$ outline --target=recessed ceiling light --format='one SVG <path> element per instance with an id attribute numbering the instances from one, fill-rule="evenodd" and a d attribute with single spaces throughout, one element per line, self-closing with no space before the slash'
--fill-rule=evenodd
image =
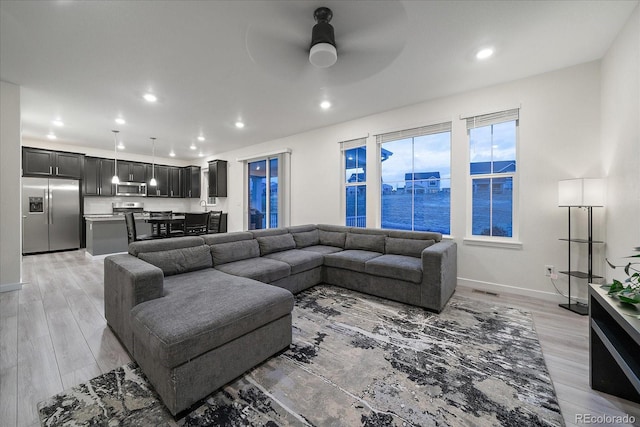
<path id="1" fill-rule="evenodd" d="M 486 48 L 479 50 L 476 54 L 476 58 L 480 60 L 486 59 L 492 56 L 494 52 L 495 51 L 491 48 Z"/>
<path id="2" fill-rule="evenodd" d="M 148 102 L 152 103 L 157 101 L 157 96 L 151 93 L 145 93 L 143 96 L 144 99 Z"/>
<path id="3" fill-rule="evenodd" d="M 244 128 L 245 124 L 243 122 L 239 121 L 238 120 L 235 124 L 236 127 L 239 128 Z"/>
<path id="4" fill-rule="evenodd" d="M 115 122 L 118 124 L 122 125 L 126 124 L 126 122 L 123 118 L 119 117 L 115 119 Z"/>
<path id="5" fill-rule="evenodd" d="M 122 141 L 120 141 L 117 147 L 119 148 L 117 149 L 124 150 L 125 148 L 125 147 Z"/>
<path id="6" fill-rule="evenodd" d="M 193 142 L 190 146 L 191 151 L 192 150 L 196 150 L 197 148 L 195 144 Z"/>
<path id="7" fill-rule="evenodd" d="M 320 107 L 325 110 L 330 108 L 331 107 L 331 103 L 328 101 L 324 101 L 320 103 Z"/>
<path id="8" fill-rule="evenodd" d="M 199 157 L 203 157 L 204 155 L 201 151 L 198 155 Z"/>
<path id="9" fill-rule="evenodd" d="M 57 139 L 56 135 L 51 132 L 48 135 L 47 133 L 47 138 L 51 140 L 55 140 Z"/>
<path id="10" fill-rule="evenodd" d="M 168 154 L 172 157 L 176 157 L 174 156 L 176 155 L 174 151 L 173 150 Z"/>
<path id="11" fill-rule="evenodd" d="M 203 141 L 205 141 L 205 137 L 201 135 L 202 136 L 198 136 L 197 139 L 202 142 Z"/>
<path id="12" fill-rule="evenodd" d="M 63 127 L 64 126 L 64 122 L 60 119 L 59 118 L 52 121 L 52 124 L 59 127 Z"/>

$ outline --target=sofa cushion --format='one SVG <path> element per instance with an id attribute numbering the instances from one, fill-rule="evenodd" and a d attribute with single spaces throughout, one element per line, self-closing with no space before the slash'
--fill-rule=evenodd
<path id="1" fill-rule="evenodd" d="M 260 251 L 258 243 L 254 238 L 250 240 L 244 240 L 240 241 L 217 244 L 211 246 L 211 251 L 214 266 L 216 266 L 228 263 L 252 258 L 256 258 L 260 256 Z"/>
<path id="2" fill-rule="evenodd" d="M 288 233 L 284 234 L 264 237 L 257 237 L 256 239 L 258 243 L 260 248 L 260 253 L 262 257 L 269 254 L 288 250 L 296 248 L 296 244 L 292 235 Z"/>
<path id="3" fill-rule="evenodd" d="M 258 257 L 215 266 L 215 268 L 226 273 L 238 276 L 250 278 L 265 283 L 271 283 L 280 279 L 287 277 L 291 274 L 291 268 L 289 264 L 277 260 L 264 257 Z"/>
<path id="4" fill-rule="evenodd" d="M 336 253 L 325 255 L 325 265 L 331 267 L 335 267 L 360 272 L 365 272 L 365 263 L 370 260 L 382 255 L 381 253 L 361 250 L 345 250 Z"/>
<path id="5" fill-rule="evenodd" d="M 425 248 L 435 244 L 435 240 L 405 239 L 386 237 L 385 252 L 388 254 L 404 255 L 413 257 L 420 258 L 422 252 Z"/>
<path id="6" fill-rule="evenodd" d="M 292 234 L 304 232 L 317 230 L 318 228 L 316 224 L 307 224 L 303 225 L 291 226 L 287 228 L 288 232 Z"/>
<path id="7" fill-rule="evenodd" d="M 348 250 L 360 250 L 384 253 L 385 241 L 385 235 L 374 235 L 355 233 L 348 232 L 346 236 L 345 244 L 344 248 Z"/>
<path id="8" fill-rule="evenodd" d="M 437 232 L 412 231 L 400 230 L 388 230 L 388 236 L 391 237 L 405 239 L 433 240 L 436 242 L 440 242 L 442 239 L 442 234 Z"/>
<path id="9" fill-rule="evenodd" d="M 398 279 L 415 283 L 420 283 L 422 280 L 422 261 L 418 258 L 410 256 L 388 254 L 370 260 L 365 263 L 365 272 L 372 275 L 391 278 Z"/>
<path id="10" fill-rule="evenodd" d="M 319 241 L 321 245 L 329 246 L 333 246 L 337 247 L 344 248 L 345 241 L 346 237 L 346 233 L 344 232 L 327 231 L 323 230 L 319 230 L 318 233 L 319 237 Z"/>
<path id="11" fill-rule="evenodd" d="M 204 244 L 204 240 L 198 236 L 186 236 L 184 237 L 179 237 L 168 239 L 156 239 L 132 242 L 128 247 L 128 252 L 129 254 L 137 257 L 140 253 L 147 252 L 154 252 L 182 248 L 200 246 Z"/>
<path id="12" fill-rule="evenodd" d="M 296 246 L 298 249 L 319 244 L 320 240 L 319 239 L 319 233 L 317 229 L 309 231 L 292 233 Z"/>
<path id="13" fill-rule="evenodd" d="M 211 269 L 182 274 L 167 279 L 167 288 L 177 288 L 163 297 L 142 303 L 134 307 L 131 312 L 133 329 L 135 340 L 141 340 L 150 351 L 157 355 L 160 364 L 169 367 L 173 367 L 189 361 L 208 351 L 226 343 L 290 313 L 293 307 L 293 297 L 290 292 L 283 289 L 244 278 L 230 275 Z M 185 286 L 189 286 L 189 292 L 182 291 Z"/>
<path id="14" fill-rule="evenodd" d="M 206 244 L 211 245 L 232 242 L 244 240 L 253 240 L 253 235 L 249 232 L 232 232 L 228 233 L 218 233 L 202 235 L 200 237 L 204 240 Z"/>
<path id="15" fill-rule="evenodd" d="M 152 252 L 146 252 L 140 253 L 137 257 L 163 270 L 163 275 L 167 276 L 213 267 L 209 245 L 200 245 L 202 246 L 190 247 Z"/>
<path id="16" fill-rule="evenodd" d="M 298 248 L 286 251 L 274 253 L 265 256 L 265 258 L 273 259 L 284 262 L 290 265 L 291 269 L 291 274 L 295 274 L 321 266 L 324 261 L 323 255 L 315 252 L 299 250 Z"/>
<path id="17" fill-rule="evenodd" d="M 343 251 L 343 249 L 339 247 L 332 246 L 318 245 L 313 245 L 315 246 L 310 246 L 302 248 L 300 250 L 313 252 L 325 255 L 327 254 L 339 252 Z"/>

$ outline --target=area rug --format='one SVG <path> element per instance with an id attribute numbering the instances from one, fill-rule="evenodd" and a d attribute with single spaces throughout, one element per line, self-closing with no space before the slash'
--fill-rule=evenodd
<path id="1" fill-rule="evenodd" d="M 522 311 L 454 296 L 442 313 L 436 314 L 414 307 L 331 286 L 317 286 L 296 296 L 293 323 L 293 343 L 289 349 L 265 362 L 210 396 L 199 406 L 177 420 L 169 414 L 136 364 L 131 363 L 52 397 L 38 405 L 42 426 L 72 425 L 146 426 L 153 425 L 200 426 L 500 426 L 560 426 L 564 424 L 530 315 Z"/>

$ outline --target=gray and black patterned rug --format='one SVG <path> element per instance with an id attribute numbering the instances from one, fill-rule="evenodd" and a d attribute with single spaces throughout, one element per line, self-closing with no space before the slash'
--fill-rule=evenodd
<path id="1" fill-rule="evenodd" d="M 176 421 L 170 416 L 138 367 L 131 363 L 50 398 L 37 406 L 43 426 L 68 425 L 143 426 L 154 425 L 199 426 L 355 426 L 560 426 L 564 424 L 530 315 L 520 310 L 488 305 L 455 295 L 441 314 L 433 314 L 418 308 L 330 286 L 317 286 L 296 296 L 293 324 L 293 343 L 288 350 L 262 364 L 210 396 L 196 409 Z"/>

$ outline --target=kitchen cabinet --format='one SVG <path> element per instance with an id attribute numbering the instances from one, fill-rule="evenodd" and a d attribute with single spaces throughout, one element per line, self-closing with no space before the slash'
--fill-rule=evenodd
<path id="1" fill-rule="evenodd" d="M 85 196 L 115 196 L 115 186 L 111 182 L 114 172 L 114 159 L 107 159 L 91 157 L 86 157 L 85 160 L 84 177 L 83 181 L 84 193 Z"/>
<path id="2" fill-rule="evenodd" d="M 200 182 L 201 168 L 197 166 L 188 166 L 183 168 L 182 169 L 183 178 L 184 186 L 183 197 L 188 198 L 201 198 L 201 186 Z"/>
<path id="3" fill-rule="evenodd" d="M 183 168 L 170 166 L 169 168 L 169 197 L 178 198 L 183 197 L 183 175 L 180 170 Z"/>
<path id="4" fill-rule="evenodd" d="M 145 182 L 146 178 L 146 164 L 137 162 L 125 161 L 117 161 L 117 171 L 120 182 Z"/>
<path id="5" fill-rule="evenodd" d="M 64 178 L 81 179 L 83 174 L 84 154 L 62 152 L 33 148 L 23 147 L 22 154 L 22 158 L 23 176 L 40 177 L 53 177 Z"/>
<path id="6" fill-rule="evenodd" d="M 209 170 L 208 179 L 208 197 L 227 197 L 227 161 L 219 160 L 213 160 L 208 163 Z"/>
<path id="7" fill-rule="evenodd" d="M 168 197 L 170 193 L 169 192 L 169 166 L 155 165 L 155 171 L 152 171 L 152 165 L 147 165 L 147 195 L 151 197 Z M 154 175 L 157 182 L 157 185 L 154 187 L 149 185 L 149 181 Z"/>

